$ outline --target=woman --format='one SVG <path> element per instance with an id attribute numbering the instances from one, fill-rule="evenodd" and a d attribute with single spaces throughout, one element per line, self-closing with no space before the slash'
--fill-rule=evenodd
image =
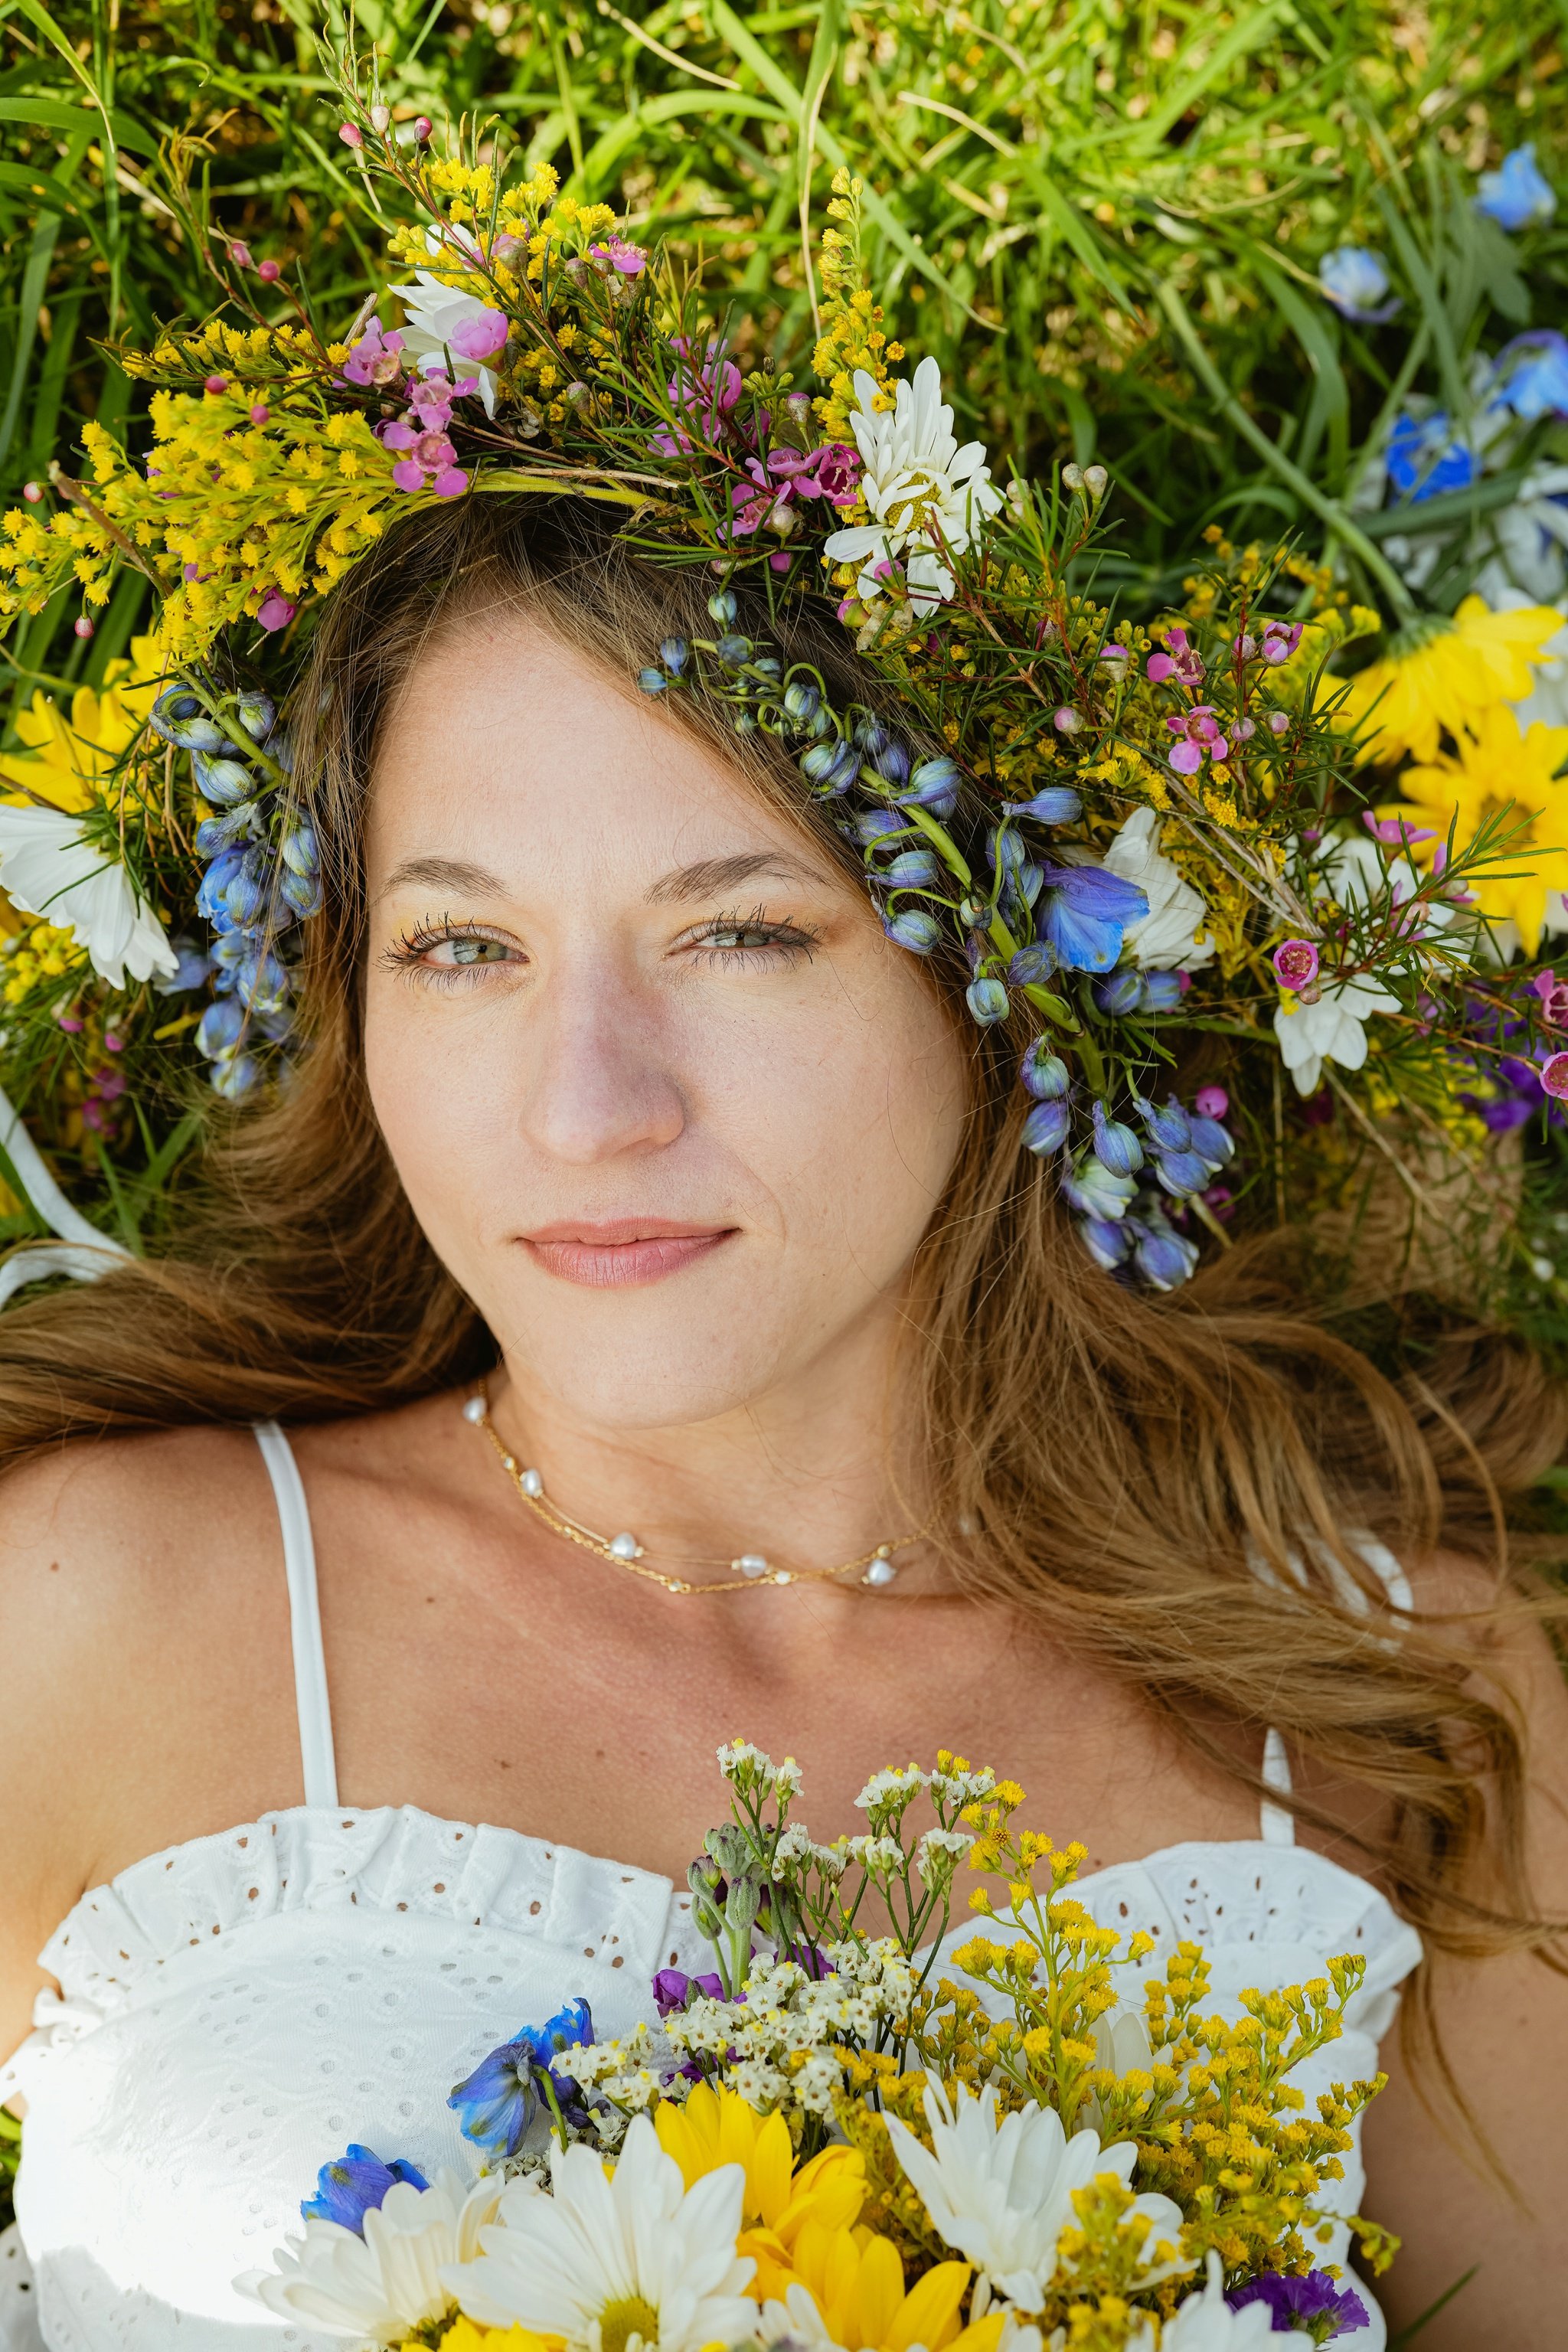
<path id="1" fill-rule="evenodd" d="M 1352 2073 L 1406 1999 L 1368 2130 L 1365 2209 L 1406 2241 L 1384 2294 L 1395 2326 L 1482 2265 L 1422 2341 L 1545 2343 L 1558 2318 L 1555 2215 L 1568 2011 L 1546 1924 L 1568 1906 L 1568 1708 L 1545 1637 L 1494 1580 L 1487 1501 L 1555 1450 L 1562 1410 L 1517 1353 L 1455 1341 L 1403 1395 L 1293 1307 L 1283 1279 L 1241 1252 L 1169 1301 L 1118 1286 L 1092 1265 L 1018 1136 L 1015 1044 L 966 1024 L 947 978 L 888 940 L 840 835 L 757 746 L 629 682 L 642 647 L 702 618 L 691 575 L 646 569 L 579 509 L 488 499 L 419 517 L 361 562 L 331 601 L 314 654 L 325 757 L 313 814 L 330 884 L 310 945 L 310 1052 L 271 1103 L 242 1113 L 173 1256 L 10 1309 L 0 1326 L 7 1730 L 0 1833 L 5 2084 L 27 2120 L 7 2317 L 14 2342 L 61 2347 L 304 2345 L 229 2285 L 272 2247 L 326 2147 L 351 2138 L 437 2161 L 426 2097 L 530 2016 L 585 1996 L 603 2032 L 647 2013 L 651 1970 L 694 1955 L 684 1871 L 715 1814 L 711 1751 L 733 1731 L 801 1758 L 817 1835 L 858 1826 L 852 1798 L 870 1769 L 948 1741 L 1016 1772 L 1042 1826 L 1088 1841 L 1098 1897 L 1204 1937 L 1222 1990 L 1302 1977 L 1340 1948 L 1368 1956 Z M 872 699 L 830 628 L 799 621 L 792 648 Z M 546 1504 L 624 1545 L 584 1548 L 531 1502 L 499 1454 L 539 1473 Z"/>

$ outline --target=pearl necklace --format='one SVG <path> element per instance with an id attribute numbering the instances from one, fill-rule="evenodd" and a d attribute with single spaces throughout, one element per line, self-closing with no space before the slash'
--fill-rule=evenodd
<path id="1" fill-rule="evenodd" d="M 729 1563 L 736 1574 L 721 1581 L 698 1584 L 644 1565 L 644 1548 L 633 1534 L 624 1531 L 605 1538 L 569 1517 L 548 1500 L 539 1471 L 521 1465 L 497 1432 L 489 1416 L 488 1383 L 482 1381 L 462 1407 L 463 1418 L 484 1432 L 521 1500 L 553 1533 L 673 1593 L 683 1595 L 738 1591 L 768 1585 L 782 1586 L 856 1576 L 861 1585 L 873 1590 L 887 1589 L 900 1573 L 893 1555 L 920 1542 L 929 1530 L 924 1528 L 838 1567 L 795 1571 L 774 1568 L 762 1553 L 745 1552 Z"/>

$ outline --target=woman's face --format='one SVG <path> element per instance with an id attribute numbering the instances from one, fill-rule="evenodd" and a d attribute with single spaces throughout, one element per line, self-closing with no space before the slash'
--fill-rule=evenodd
<path id="1" fill-rule="evenodd" d="M 372 1101 L 414 1210 L 439 1256 L 487 1319 L 514 1372 L 592 1427 L 673 1427 L 726 1413 L 860 1358 L 893 1330 L 911 1256 L 943 1191 L 958 1149 L 966 1083 L 959 1036 L 910 954 L 888 942 L 864 893 L 751 788 L 742 774 L 636 691 L 515 612 L 469 619 L 421 657 L 397 706 L 374 781 L 367 846 L 371 908 L 366 1045 Z"/>

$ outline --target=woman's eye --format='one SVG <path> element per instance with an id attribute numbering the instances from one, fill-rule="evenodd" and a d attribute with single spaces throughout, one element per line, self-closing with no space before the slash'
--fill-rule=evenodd
<path id="1" fill-rule="evenodd" d="M 432 961 L 460 967 L 504 962 L 511 952 L 504 942 L 487 939 L 459 938 L 440 941 L 431 952 Z"/>
<path id="2" fill-rule="evenodd" d="M 755 957 L 792 961 L 803 954 L 809 957 L 817 941 L 817 933 L 793 922 L 767 920 L 760 913 L 747 919 L 735 916 L 713 919 L 688 939 L 687 945 L 713 961 Z"/>
<path id="3" fill-rule="evenodd" d="M 775 928 L 758 924 L 720 926 L 708 933 L 705 944 L 719 948 L 759 949 L 781 943 L 781 934 Z"/>

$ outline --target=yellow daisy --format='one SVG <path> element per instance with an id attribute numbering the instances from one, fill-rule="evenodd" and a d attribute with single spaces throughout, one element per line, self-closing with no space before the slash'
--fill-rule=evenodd
<path id="1" fill-rule="evenodd" d="M 1371 665 L 1351 680 L 1342 716 L 1347 727 L 1372 719 L 1362 758 L 1387 765 L 1407 753 L 1424 763 L 1436 757 L 1441 730 L 1456 737 L 1496 705 L 1521 699 L 1531 690 L 1532 667 L 1545 660 L 1544 644 L 1563 626 L 1561 614 L 1545 605 L 1494 612 L 1475 593 L 1460 604 L 1451 626 L 1445 625 L 1407 651 Z"/>
<path id="2" fill-rule="evenodd" d="M 770 2303 L 764 2315 L 776 2333 L 783 2328 L 810 2347 L 831 2344 L 845 2352 L 994 2352 L 1009 2317 L 1002 2308 L 966 2327 L 960 2315 L 972 2275 L 970 2264 L 953 2260 L 938 2263 L 906 2294 L 901 2259 L 892 2242 L 864 2228 L 830 2230 L 811 2221 L 801 2230 L 795 2250 L 795 2272 L 782 2301 Z"/>
<path id="3" fill-rule="evenodd" d="M 58 703 L 40 690 L 35 693 L 31 707 L 16 715 L 16 730 L 29 756 L 0 754 L 0 776 L 9 787 L 22 787 L 66 813 L 78 814 L 98 799 L 116 761 L 142 730 L 149 707 L 163 679 L 152 638 L 132 639 L 131 657 L 109 664 L 101 691 L 82 686 L 72 696 L 68 722 Z"/>
<path id="4" fill-rule="evenodd" d="M 1568 728 L 1550 728 L 1538 721 L 1522 732 L 1515 711 L 1499 703 L 1479 716 L 1457 738 L 1458 754 L 1411 768 L 1399 780 L 1410 804 L 1399 810 L 1446 839 L 1450 821 L 1456 819 L 1456 848 L 1465 847 L 1487 820 L 1510 812 L 1510 823 L 1529 823 L 1508 846 L 1497 868 L 1481 867 L 1465 884 L 1489 919 L 1514 921 L 1527 955 L 1537 952 L 1549 899 L 1568 889 L 1568 779 L 1554 774 L 1568 758 Z"/>
<path id="5" fill-rule="evenodd" d="M 864 2158 L 844 2145 L 830 2147 L 796 2170 L 789 2130 L 782 2115 L 761 2116 L 734 2090 L 700 2084 L 680 2106 L 666 2101 L 656 2110 L 655 2126 L 661 2146 L 680 2168 L 687 2188 L 722 2165 L 736 2164 L 743 2170 L 742 2226 L 736 2251 L 755 2260 L 756 2273 L 750 2292 L 760 2299 L 781 2293 L 795 2271 L 794 2253 L 801 2230 L 810 2221 L 829 2229 L 847 2229 L 858 2218 L 866 2195 Z"/>

